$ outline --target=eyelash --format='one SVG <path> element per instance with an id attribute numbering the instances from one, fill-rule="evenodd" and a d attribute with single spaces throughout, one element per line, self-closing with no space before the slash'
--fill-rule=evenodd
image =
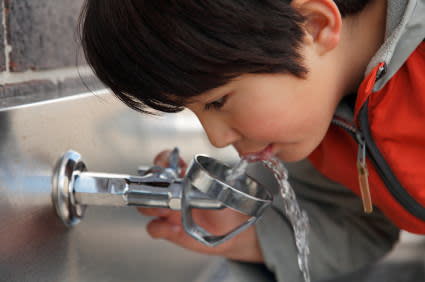
<path id="1" fill-rule="evenodd" d="M 212 110 L 210 109 L 218 110 L 222 108 L 225 104 L 227 100 L 227 94 L 219 99 L 217 99 L 217 100 L 207 104 L 205 104 L 205 110 Z"/>

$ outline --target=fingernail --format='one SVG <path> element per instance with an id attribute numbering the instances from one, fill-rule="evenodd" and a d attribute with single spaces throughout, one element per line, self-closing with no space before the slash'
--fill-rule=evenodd
<path id="1" fill-rule="evenodd" d="M 168 215 L 170 211 L 168 209 L 158 208 L 158 216 L 164 216 Z"/>
<path id="2" fill-rule="evenodd" d="M 171 226 L 171 231 L 174 233 L 179 233 L 181 230 L 181 226 L 179 225 L 175 225 Z"/>

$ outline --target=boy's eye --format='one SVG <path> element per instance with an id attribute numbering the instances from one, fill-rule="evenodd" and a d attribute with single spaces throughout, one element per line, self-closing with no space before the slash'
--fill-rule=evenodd
<path id="1" fill-rule="evenodd" d="M 227 95 L 226 95 L 210 103 L 206 104 L 205 105 L 205 110 L 208 110 L 213 109 L 217 110 L 223 107 L 226 102 L 227 98 Z"/>

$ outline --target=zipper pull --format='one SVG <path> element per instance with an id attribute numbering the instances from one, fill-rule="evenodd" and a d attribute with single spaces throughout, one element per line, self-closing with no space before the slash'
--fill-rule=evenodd
<path id="1" fill-rule="evenodd" d="M 363 206 L 365 213 L 370 213 L 373 211 L 373 207 L 370 192 L 368 177 L 368 171 L 366 161 L 366 144 L 362 136 L 357 134 L 358 143 L 359 143 L 357 159 L 357 166 L 359 182 L 360 189 Z"/>

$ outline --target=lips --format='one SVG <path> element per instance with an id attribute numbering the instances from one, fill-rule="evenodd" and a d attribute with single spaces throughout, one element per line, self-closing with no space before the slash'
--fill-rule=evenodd
<path id="1" fill-rule="evenodd" d="M 262 161 L 271 158 L 273 154 L 273 146 L 274 145 L 270 144 L 262 150 L 258 152 L 245 153 L 241 154 L 241 157 L 249 161 L 250 162 Z"/>

